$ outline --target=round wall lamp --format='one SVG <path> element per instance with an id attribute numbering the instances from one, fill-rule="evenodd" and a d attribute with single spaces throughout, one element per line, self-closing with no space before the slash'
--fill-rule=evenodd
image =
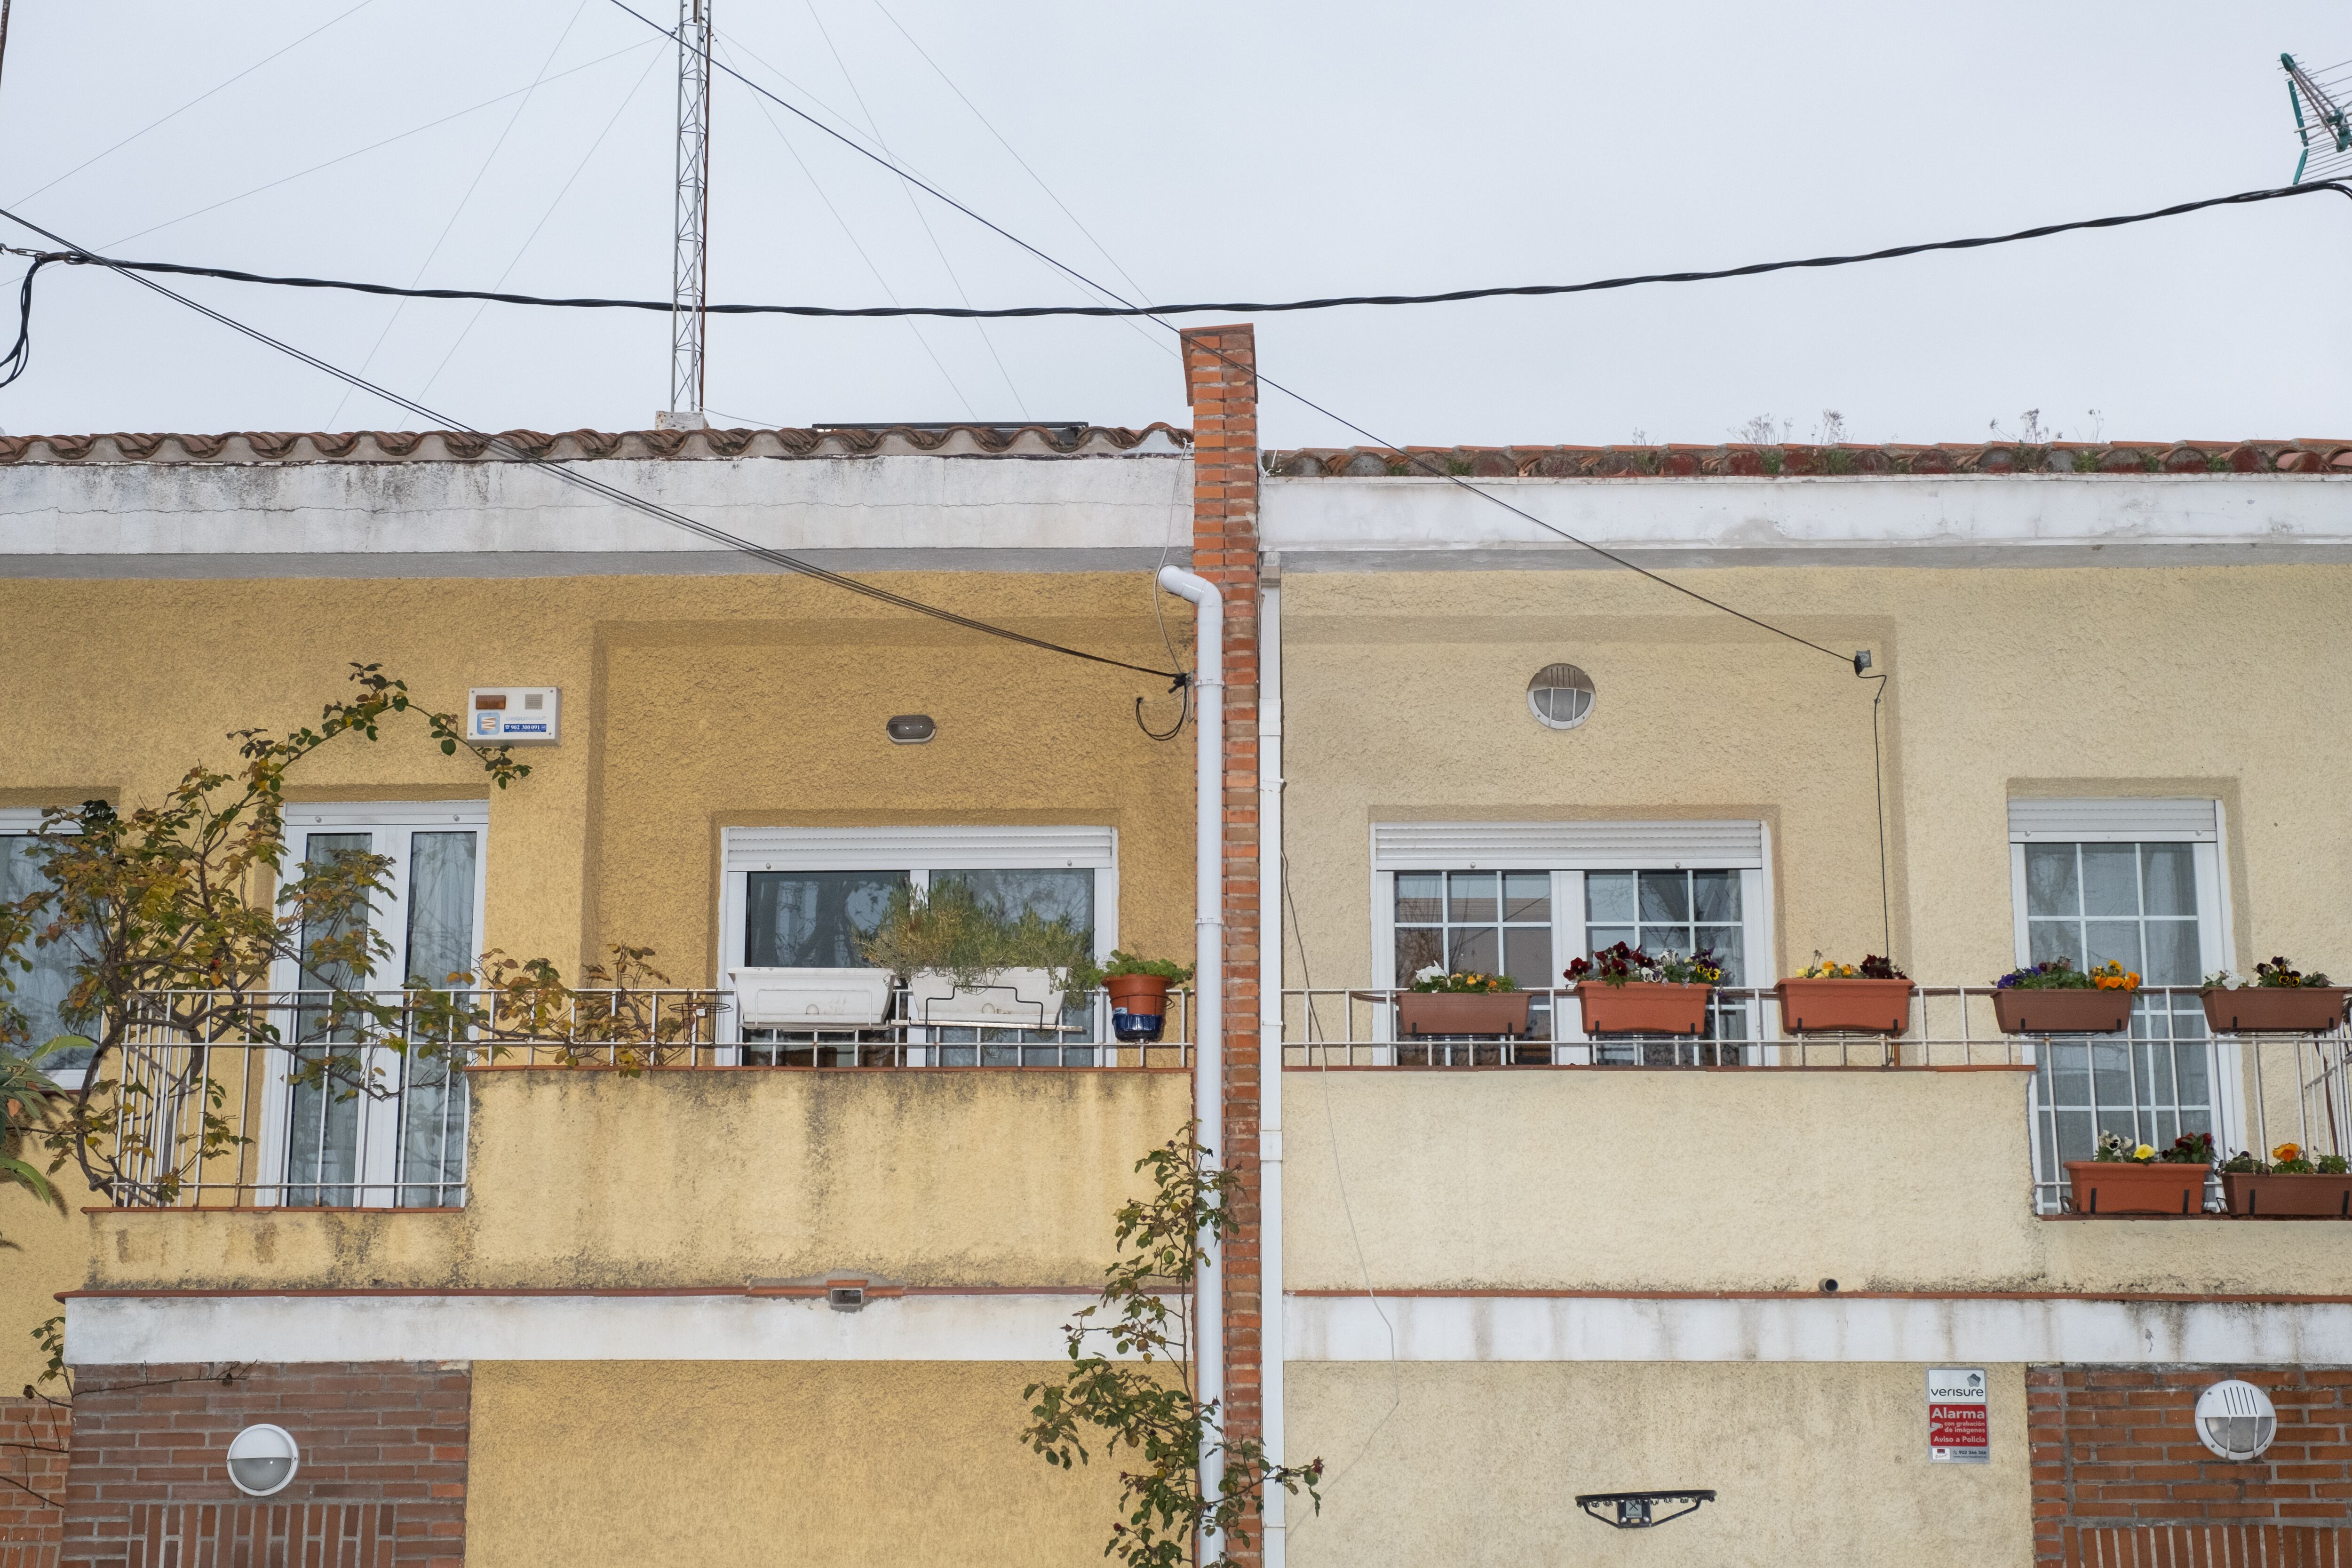
<path id="1" fill-rule="evenodd" d="M 2211 1385 L 2200 1394 L 2195 1406 L 2195 1423 L 2199 1436 L 2208 1449 L 2226 1460 L 2252 1461 L 2268 1448 L 2276 1435 L 2277 1422 L 2274 1405 L 2262 1389 L 2243 1380 L 2231 1379 Z"/>
<path id="2" fill-rule="evenodd" d="M 928 714 L 907 714 L 891 717 L 886 723 L 886 731 L 892 742 L 903 744 L 919 744 L 930 741 L 938 731 L 935 722 Z"/>
<path id="3" fill-rule="evenodd" d="M 1573 729 L 1584 722 L 1591 711 L 1596 693 L 1590 675 L 1571 663 L 1555 663 L 1543 668 L 1529 680 L 1526 697 L 1532 716 L 1545 727 L 1557 730 Z"/>
<path id="4" fill-rule="evenodd" d="M 229 1444 L 226 1465 L 231 1482 L 242 1492 L 252 1497 L 270 1497 L 281 1491 L 291 1482 L 299 1467 L 299 1447 L 290 1433 L 273 1424 L 258 1424 L 244 1427 Z"/>

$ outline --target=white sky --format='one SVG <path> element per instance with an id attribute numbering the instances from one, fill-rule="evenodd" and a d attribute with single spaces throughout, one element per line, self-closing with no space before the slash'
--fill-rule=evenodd
<path id="1" fill-rule="evenodd" d="M 1982 3 L 1969 6 L 1622 3 L 961 5 L 919 0 L 716 0 L 722 47 L 740 68 L 814 110 L 873 121 L 899 159 L 994 220 L 1093 276 L 1120 268 L 1155 300 L 1410 291 L 1719 266 L 2013 229 L 2287 183 L 2296 153 L 2278 53 L 2326 67 L 2352 55 L 2352 16 L 2335 4 Z M 2032 407 L 2065 437 L 2148 439 L 2352 435 L 2352 327 L 2336 286 L 2352 243 L 2352 202 L 2316 195 L 2125 230 L 1833 271 L 1577 298 L 1262 318 L 1261 367 L 1388 438 L 1419 443 L 1717 442 L 1764 413 L 1806 440 L 1834 407 L 1853 440 L 1976 440 Z M 16 0 L 0 98 L 0 201 L 85 246 L 131 257 L 404 283 L 667 298 L 674 78 L 668 45 L 604 0 L 320 0 L 225 5 Z M 1187 417 L 1165 331 L 1106 321 L 906 324 L 719 319 L 712 325 L 709 405 L 745 423 L 1029 416 L 1133 425 Z M 1076 288 L 954 212 L 905 194 L 895 180 L 722 77 L 713 89 L 712 300 L 847 303 L 1070 302 Z M 189 293 L 467 422 L 492 428 L 643 428 L 667 396 L 666 319 L 305 294 L 195 279 Z M 419 422 L 98 270 L 48 268 L 38 284 L 32 371 L 0 395 L 5 432 L 415 427 Z M 1347 431 L 1269 393 L 1268 444 L 1352 444 Z M 1098 250 L 893 26 L 882 4 L 1102 245 Z M 337 16 L 333 25 L 115 152 L 121 140 Z"/>

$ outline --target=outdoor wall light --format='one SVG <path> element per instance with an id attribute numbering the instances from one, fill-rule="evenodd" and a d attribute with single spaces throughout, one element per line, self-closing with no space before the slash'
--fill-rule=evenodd
<path id="1" fill-rule="evenodd" d="M 1713 1489 L 1684 1489 L 1578 1495 L 1574 1500 L 1578 1507 L 1590 1516 L 1616 1529 L 1647 1529 L 1696 1511 L 1705 1503 L 1717 1500 Z M 1659 1512 L 1661 1505 L 1678 1504 L 1672 1511 Z"/>
<path id="2" fill-rule="evenodd" d="M 2195 1423 L 2200 1441 L 2212 1452 L 2226 1460 L 2245 1461 L 2257 1458 L 2271 1445 L 2276 1434 L 2277 1421 L 2274 1405 L 2262 1389 L 2248 1382 L 2231 1378 L 2205 1389 L 2195 1405 Z"/>
<path id="3" fill-rule="evenodd" d="M 918 744 L 929 742 L 936 735 L 936 724 L 929 716 L 921 714 L 908 714 L 891 717 L 886 723 L 886 732 L 893 742 L 903 744 Z"/>
<path id="4" fill-rule="evenodd" d="M 229 1444 L 226 1463 L 230 1480 L 242 1492 L 252 1497 L 270 1497 L 283 1490 L 293 1479 L 299 1466 L 299 1447 L 293 1436 L 283 1428 L 272 1424 L 257 1424 L 243 1428 Z"/>

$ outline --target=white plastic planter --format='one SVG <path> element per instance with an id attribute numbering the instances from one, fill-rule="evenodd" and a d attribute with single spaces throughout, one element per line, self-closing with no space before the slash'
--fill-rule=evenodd
<path id="1" fill-rule="evenodd" d="M 845 1027 L 878 1026 L 889 1020 L 894 977 L 890 971 L 875 968 L 741 968 L 728 972 L 735 988 L 739 1025 L 749 1027 Z"/>
<path id="2" fill-rule="evenodd" d="M 942 972 L 920 971 L 911 977 L 908 993 L 908 1019 L 915 1024 L 933 1026 L 1027 1028 L 1036 1029 L 1059 1024 L 1063 1000 L 1050 972 L 1041 969 L 1016 968 L 998 972 L 984 984 L 960 989 L 951 976 Z"/>

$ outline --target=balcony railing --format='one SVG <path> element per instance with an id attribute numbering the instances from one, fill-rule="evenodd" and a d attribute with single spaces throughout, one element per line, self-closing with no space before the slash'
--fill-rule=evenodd
<path id="1" fill-rule="evenodd" d="M 1171 992 L 1161 1040 L 1118 1042 L 1103 993 L 1052 1025 L 1021 1027 L 917 1022 L 902 989 L 887 1023 L 865 1028 L 738 1028 L 731 992 L 662 989 L 572 993 L 555 1007 L 523 1006 L 497 992 L 289 992 L 252 997 L 194 991 L 141 995 L 122 1052 L 100 1068 L 89 1097 L 90 1124 L 123 1206 L 446 1207 L 464 1204 L 471 1070 L 507 1068 L 647 1070 L 747 1068 L 1176 1068 L 1190 1065 L 1191 993 Z"/>
<path id="2" fill-rule="evenodd" d="M 1525 1035 L 1412 1035 L 1398 1027 L 1398 991 L 1356 988 L 1284 992 L 1284 1056 L 1290 1068 L 1722 1069 L 1770 1071 L 1833 1068 L 1917 1069 L 2013 1067 L 2033 1070 L 2029 1123 L 2038 1209 L 2062 1211 L 2068 1160 L 2089 1160 L 2103 1131 L 2162 1149 L 2184 1133 L 2210 1132 L 2222 1156 L 2242 1148 L 2263 1152 L 2289 1141 L 2315 1154 L 2352 1154 L 2352 1037 L 2342 1025 L 2324 1034 L 2212 1034 L 2197 988 L 2142 987 L 2136 994 L 2128 1030 L 2113 1035 L 2003 1034 L 1993 1016 L 1991 987 L 1917 986 L 1902 1033 L 1790 1033 L 1772 989 L 1717 987 L 1704 1035 L 1586 1035 L 1576 994 L 1565 989 L 1531 992 Z M 2218 1178 L 2208 1206 L 2221 1204 Z"/>

